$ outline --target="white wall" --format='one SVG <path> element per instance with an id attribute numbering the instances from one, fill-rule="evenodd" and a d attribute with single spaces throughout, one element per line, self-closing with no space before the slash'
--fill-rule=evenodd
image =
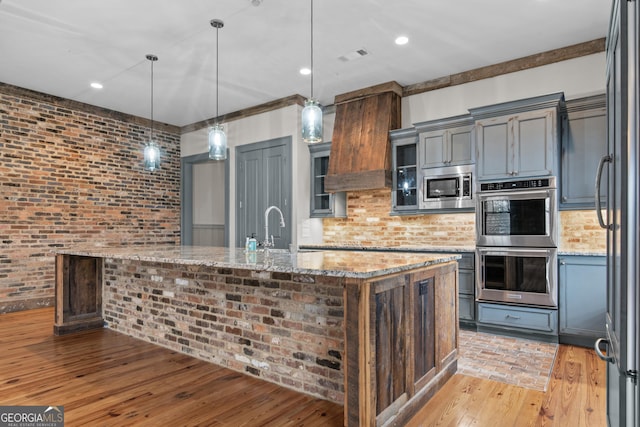
<path id="1" fill-rule="evenodd" d="M 466 114 L 468 109 L 563 91 L 566 99 L 578 98 L 605 92 L 605 52 L 595 54 L 534 68 L 460 85 L 440 89 L 403 98 L 402 103 L 402 127 L 406 128 L 420 122 Z"/>
<path id="2" fill-rule="evenodd" d="M 402 128 L 410 127 L 415 123 L 464 114 L 471 108 L 563 91 L 567 100 L 605 92 L 605 53 L 595 54 L 456 86 L 449 87 L 407 97 L 402 100 Z M 235 147 L 280 137 L 292 136 L 293 178 L 292 240 L 293 244 L 322 243 L 322 219 L 309 219 L 310 176 L 308 147 L 300 139 L 300 116 L 302 107 L 295 105 L 230 122 L 225 124 L 230 152 L 229 162 L 230 168 L 230 225 L 230 242 L 235 242 Z M 181 135 L 181 155 L 186 156 L 207 152 L 207 128 Z M 333 130 L 335 115 L 331 113 L 324 116 L 324 141 L 330 141 Z"/>

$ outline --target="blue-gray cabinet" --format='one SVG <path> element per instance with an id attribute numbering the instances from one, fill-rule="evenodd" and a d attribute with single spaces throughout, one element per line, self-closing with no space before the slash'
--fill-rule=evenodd
<path id="1" fill-rule="evenodd" d="M 560 342 L 588 347 L 593 347 L 595 340 L 600 337 L 605 336 L 606 298 L 606 258 L 602 256 L 559 256 L 559 306 Z"/>
<path id="2" fill-rule="evenodd" d="M 557 341 L 558 331 L 558 313 L 555 309 L 490 303 L 486 303 L 482 302 L 477 304 L 478 312 L 478 331 L 485 331 L 527 337 L 535 336 L 539 339 L 556 342 Z"/>
<path id="3" fill-rule="evenodd" d="M 311 175 L 310 180 L 311 184 L 310 205 L 310 217 L 346 217 L 346 193 L 342 192 L 334 193 L 328 193 L 325 189 L 325 178 L 328 170 L 331 142 L 323 142 L 325 143 L 309 144 L 311 163 L 310 167 Z"/>
<path id="4" fill-rule="evenodd" d="M 473 119 L 469 114 L 436 120 L 413 124 L 418 134 L 418 163 L 420 168 L 437 168 L 451 166 L 471 164 L 475 163 L 475 148 L 473 130 Z"/>
<path id="5" fill-rule="evenodd" d="M 558 167 L 560 132 L 560 109 L 565 100 L 562 92 L 528 99 L 470 109 L 471 115 L 475 118 L 476 144 L 477 150 L 476 161 L 477 181 L 489 180 L 556 175 Z"/>
<path id="6" fill-rule="evenodd" d="M 476 319 L 475 300 L 475 254 L 472 252 L 466 252 L 461 254 L 462 258 L 458 260 L 459 282 L 459 321 L 462 326 L 467 326 L 474 327 Z"/>
<path id="7" fill-rule="evenodd" d="M 594 186 L 596 170 L 600 158 L 606 154 L 607 148 L 606 98 L 605 94 L 572 100 L 567 100 L 566 105 L 566 113 L 563 118 L 563 124 L 561 160 L 560 209 L 582 209 L 595 207 Z M 606 184 L 601 189 L 603 200 L 606 192 Z"/>
<path id="8" fill-rule="evenodd" d="M 415 213 L 418 208 L 418 181 L 419 177 L 417 163 L 417 135 L 414 128 L 390 131 L 390 138 L 392 153 L 392 213 Z"/>

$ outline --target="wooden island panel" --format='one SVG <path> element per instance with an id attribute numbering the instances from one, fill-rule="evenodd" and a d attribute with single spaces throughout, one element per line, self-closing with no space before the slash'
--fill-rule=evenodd
<path id="1" fill-rule="evenodd" d="M 345 426 L 403 426 L 457 370 L 458 325 L 457 320 L 457 290 L 458 286 L 457 265 L 454 261 L 418 270 L 384 278 L 372 282 L 350 283 L 345 288 L 345 349 L 346 357 L 345 388 L 347 392 L 345 403 Z"/>
<path id="2" fill-rule="evenodd" d="M 56 259 L 56 302 L 54 334 L 61 335 L 88 329 L 101 328 L 103 324 L 102 311 L 102 259 L 95 257 L 57 254 Z"/>

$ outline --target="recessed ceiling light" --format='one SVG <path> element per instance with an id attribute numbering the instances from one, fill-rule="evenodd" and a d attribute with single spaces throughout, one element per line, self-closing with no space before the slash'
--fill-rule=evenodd
<path id="1" fill-rule="evenodd" d="M 395 39 L 395 43 L 398 45 L 403 45 L 407 44 L 409 40 L 408 37 L 404 36 L 400 36 Z"/>
<path id="2" fill-rule="evenodd" d="M 103 87 L 103 85 L 101 83 L 97 82 L 93 82 L 89 85 L 93 88 L 96 89 L 102 89 Z"/>
<path id="3" fill-rule="evenodd" d="M 300 74 L 305 75 L 310 75 L 311 73 L 311 69 L 309 68 L 304 67 L 299 70 Z"/>

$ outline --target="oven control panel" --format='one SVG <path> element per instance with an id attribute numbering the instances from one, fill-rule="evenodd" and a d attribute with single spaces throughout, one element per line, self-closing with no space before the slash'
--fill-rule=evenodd
<path id="1" fill-rule="evenodd" d="M 521 190 L 543 188 L 555 188 L 555 177 L 551 177 L 547 178 L 543 178 L 523 180 L 513 181 L 506 181 L 481 183 L 481 191 L 494 191 L 517 190 Z"/>

